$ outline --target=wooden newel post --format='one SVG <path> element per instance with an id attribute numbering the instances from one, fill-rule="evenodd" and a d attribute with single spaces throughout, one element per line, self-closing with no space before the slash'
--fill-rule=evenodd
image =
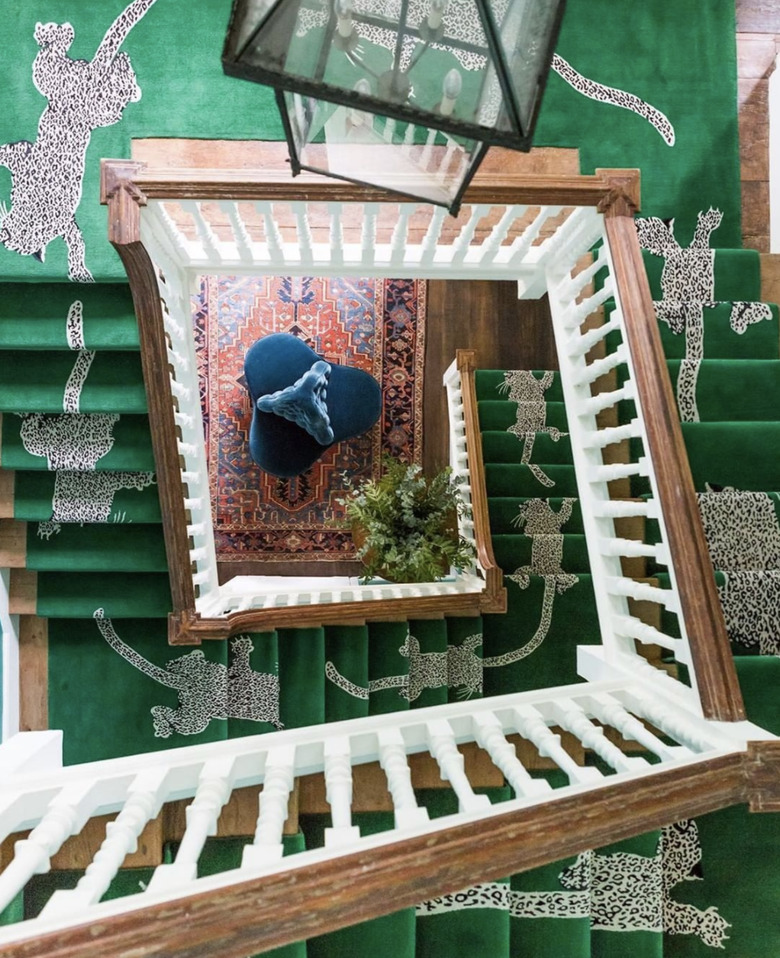
<path id="1" fill-rule="evenodd" d="M 679 596 L 704 716 L 712 720 L 739 721 L 745 718 L 744 706 L 727 634 L 673 393 L 667 369 L 650 290 L 634 223 L 638 200 L 628 181 L 618 178 L 600 207 L 605 216 L 605 224 L 634 372 L 657 484 Z"/>

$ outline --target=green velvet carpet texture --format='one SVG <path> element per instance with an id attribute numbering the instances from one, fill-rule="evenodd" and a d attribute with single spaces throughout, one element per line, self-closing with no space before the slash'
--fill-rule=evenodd
<path id="1" fill-rule="evenodd" d="M 735 30 L 733 5 L 719 0 L 649 0 L 641 5 L 616 3 L 612 0 L 570 0 L 556 50 L 580 73 L 597 82 L 626 90 L 664 112 L 675 128 L 676 144 L 670 147 L 646 120 L 628 111 L 583 97 L 554 73 L 549 78 L 535 140 L 538 145 L 579 147 L 583 172 L 609 167 L 642 167 L 644 213 L 676 218 L 681 231 L 692 230 L 698 210 L 714 204 L 726 213 L 717 238 L 718 246 L 737 246 L 739 235 L 738 148 L 736 111 Z M 123 42 L 142 91 L 141 100 L 128 105 L 119 124 L 94 130 L 86 156 L 86 170 L 77 219 L 85 237 L 87 266 L 99 281 L 122 276 L 119 260 L 106 241 L 105 212 L 98 203 L 99 158 L 129 156 L 131 137 L 166 137 L 283 139 L 280 121 L 270 89 L 224 76 L 220 59 L 229 10 L 226 0 L 201 0 L 194 6 L 185 0 L 158 0 Z M 0 115 L 0 144 L 35 139 L 38 121 L 47 103 L 31 83 L 31 66 L 38 50 L 32 35 L 37 21 L 71 22 L 76 33 L 69 55 L 91 60 L 106 30 L 127 5 L 127 0 L 40 0 L 35 5 L 13 4 L 6 13 L 6 33 L 14 38 L 13 52 L 0 60 L 0 86 L 13 107 Z M 63 240 L 53 241 L 44 265 L 0 247 L 0 275 L 27 280 L 66 276 L 66 254 Z M 11 177 L 0 168 L 0 197 L 9 197 Z"/>
<path id="2" fill-rule="evenodd" d="M 28 471 L 18 471 L 14 477 L 14 518 L 18 520 L 33 521 L 44 521 L 52 518 L 56 477 L 54 472 Z M 121 518 L 124 523 L 159 523 L 161 519 L 158 488 L 155 484 L 151 484 L 142 489 L 119 489 L 114 496 L 108 518 L 108 522 L 118 522 Z"/>

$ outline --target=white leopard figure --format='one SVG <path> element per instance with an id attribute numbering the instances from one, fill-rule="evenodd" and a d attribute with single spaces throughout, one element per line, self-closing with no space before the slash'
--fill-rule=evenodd
<path id="1" fill-rule="evenodd" d="M 415 908 L 419 917 L 475 908 L 507 910 L 513 918 L 590 918 L 591 929 L 612 932 L 649 931 L 674 935 L 695 935 L 705 946 L 723 949 L 729 924 L 713 905 L 703 911 L 695 906 L 676 901 L 672 896 L 673 889 L 683 881 L 699 879 L 702 852 L 695 821 L 688 820 L 664 827 L 655 854 L 651 857 L 625 852 L 606 854 L 589 851 L 580 854 L 558 877 L 563 890 L 537 892 L 512 890 L 505 882 L 483 882 L 456 893 L 427 900 Z"/>
<path id="2" fill-rule="evenodd" d="M 157 0 L 133 0 L 109 28 L 91 61 L 73 59 L 67 54 L 75 37 L 71 23 L 36 23 L 34 34 L 39 50 L 32 67 L 33 84 L 48 102 L 40 118 L 35 142 L 24 140 L 0 146 L 0 164 L 8 168 L 12 176 L 11 205 L 0 214 L 0 243 L 10 250 L 44 261 L 47 247 L 54 239 L 62 237 L 67 246 L 69 279 L 80 282 L 91 282 L 93 278 L 86 265 L 84 240 L 75 218 L 76 210 L 80 202 L 87 150 L 93 130 L 118 123 L 127 104 L 140 100 L 141 92 L 128 56 L 118 50 L 131 30 Z"/>
<path id="3" fill-rule="evenodd" d="M 121 640 L 100 607 L 92 614 L 102 636 L 119 655 L 144 674 L 164 686 L 177 691 L 179 700 L 178 709 L 155 705 L 151 710 L 155 737 L 167 738 L 175 732 L 184 735 L 197 734 L 205 730 L 212 720 L 240 719 L 271 723 L 278 729 L 282 728 L 279 711 L 279 681 L 275 674 L 254 672 L 249 658 L 254 647 L 249 636 L 240 636 L 231 641 L 232 660 L 229 666 L 207 660 L 201 650 L 195 650 L 168 662 L 165 668 L 153 664 Z"/>
<path id="4" fill-rule="evenodd" d="M 654 302 L 657 319 L 666 323 L 675 334 L 685 334 L 685 356 L 680 365 L 676 389 L 679 414 L 683 422 L 700 422 L 696 392 L 699 369 L 704 356 L 704 309 L 716 305 L 714 272 L 715 250 L 710 248 L 711 233 L 721 225 L 723 213 L 719 210 L 699 211 L 695 232 L 689 247 L 683 248 L 674 236 L 674 219 L 664 221 L 657 217 L 640 218 L 635 221 L 641 247 L 665 259 L 661 277 L 662 300 Z M 769 304 L 754 302 L 733 302 L 729 324 L 736 334 L 743 334 L 750 324 L 773 318 Z"/>
<path id="5" fill-rule="evenodd" d="M 539 466 L 530 462 L 536 436 L 540 432 L 548 435 L 555 443 L 568 434 L 546 424 L 547 408 L 545 394 L 554 381 L 554 372 L 545 370 L 541 379 L 537 379 L 530 370 L 513 370 L 505 372 L 504 381 L 497 387 L 499 392 L 508 394 L 508 399 L 517 404 L 516 422 L 506 429 L 524 442 L 521 461 L 542 485 L 550 487 L 555 484 Z"/>

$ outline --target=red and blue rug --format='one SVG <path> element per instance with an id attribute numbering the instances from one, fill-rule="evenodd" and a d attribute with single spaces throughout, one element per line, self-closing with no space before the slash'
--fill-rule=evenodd
<path id="1" fill-rule="evenodd" d="M 383 453 L 406 462 L 420 462 L 422 451 L 422 398 L 425 328 L 425 283 L 400 279 L 277 277 L 205 277 L 194 303 L 194 322 L 217 557 L 219 561 L 314 559 L 327 561 L 354 559 L 355 551 L 339 500 L 350 482 L 378 475 Z M 278 479 L 260 470 L 249 455 L 248 442 L 251 408 L 242 378 L 244 354 L 257 339 L 277 331 L 295 334 L 327 361 L 360 368 L 374 376 L 383 388 L 382 417 L 370 433 L 332 446 L 309 471 L 292 479 Z"/>

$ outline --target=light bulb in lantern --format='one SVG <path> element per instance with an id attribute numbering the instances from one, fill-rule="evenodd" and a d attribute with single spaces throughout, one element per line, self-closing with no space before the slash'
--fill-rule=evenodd
<path id="1" fill-rule="evenodd" d="M 430 0 L 427 22 L 428 29 L 433 32 L 437 31 L 440 27 L 447 7 L 447 0 Z"/>
<path id="2" fill-rule="evenodd" d="M 337 27 L 339 36 L 346 40 L 351 37 L 353 30 L 352 15 L 352 0 L 335 0 L 335 10 L 337 18 Z"/>
<path id="3" fill-rule="evenodd" d="M 442 116 L 451 116 L 454 110 L 458 96 L 460 95 L 462 88 L 462 79 L 458 70 L 453 67 L 446 75 L 443 82 L 442 91 L 442 98 L 439 109 Z"/>

